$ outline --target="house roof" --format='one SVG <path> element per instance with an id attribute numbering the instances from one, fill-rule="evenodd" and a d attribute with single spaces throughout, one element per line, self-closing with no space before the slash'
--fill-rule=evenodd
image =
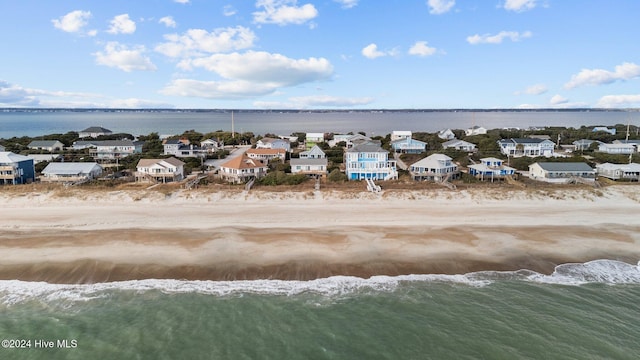
<path id="1" fill-rule="evenodd" d="M 625 171 L 640 172 L 640 164 L 636 163 L 624 164 L 620 164 L 605 163 L 596 165 L 597 170 L 598 169 L 609 170 L 617 170 L 619 169 Z"/>
<path id="2" fill-rule="evenodd" d="M 422 141 L 410 138 L 403 138 L 405 139 L 400 139 L 392 141 L 391 143 L 392 145 L 394 144 L 409 143 L 418 144 L 426 146 L 427 144 L 427 143 Z"/>
<path id="3" fill-rule="evenodd" d="M 504 162 L 504 160 L 493 157 L 487 157 L 485 158 L 481 158 L 480 161 L 483 162 Z"/>
<path id="4" fill-rule="evenodd" d="M 29 146 L 27 147 L 52 147 L 59 143 L 61 144 L 62 143 L 57 140 L 35 140 L 37 141 L 33 141 L 27 145 Z"/>
<path id="5" fill-rule="evenodd" d="M 573 142 L 572 143 L 572 144 L 577 145 L 587 145 L 587 146 L 593 143 L 594 142 L 596 142 L 596 140 L 582 139 L 581 140 L 577 140 Z"/>
<path id="6" fill-rule="evenodd" d="M 19 162 L 26 161 L 28 160 L 33 161 L 33 159 L 31 159 L 25 156 L 13 153 L 14 152 L 9 152 L 3 151 L 5 152 L 0 152 L 0 164 L 16 163 Z"/>
<path id="7" fill-rule="evenodd" d="M 408 136 L 412 136 L 412 132 L 410 131 L 392 131 L 392 135 Z"/>
<path id="8" fill-rule="evenodd" d="M 102 142 L 100 141 L 82 141 L 78 140 L 80 141 L 75 141 L 73 144 L 74 147 L 83 146 L 95 146 L 96 144 Z"/>
<path id="9" fill-rule="evenodd" d="M 221 167 L 227 168 L 238 169 L 238 170 L 243 169 L 266 167 L 266 165 L 260 160 L 250 158 L 243 154 L 244 155 L 233 158 L 222 164 Z"/>
<path id="10" fill-rule="evenodd" d="M 183 145 L 183 143 L 179 140 L 181 139 L 167 139 L 163 141 L 163 145 Z"/>
<path id="11" fill-rule="evenodd" d="M 503 139 L 499 141 L 502 142 L 512 142 L 516 144 L 539 144 L 543 142 L 550 142 L 550 140 L 535 138 L 512 138 L 510 139 Z"/>
<path id="12" fill-rule="evenodd" d="M 411 165 L 411 166 L 416 167 L 431 167 L 433 168 L 443 166 L 442 162 L 445 162 L 453 160 L 449 156 L 442 154 L 435 153 L 422 159 Z"/>
<path id="13" fill-rule="evenodd" d="M 260 141 L 263 143 L 271 143 L 279 141 L 288 142 L 290 141 L 288 140 L 277 138 L 265 137 L 259 140 Z"/>
<path id="14" fill-rule="evenodd" d="M 171 158 L 159 159 L 140 159 L 137 165 L 137 167 L 149 167 L 164 162 L 176 167 L 183 166 L 186 164 L 180 160 L 175 158 L 176 157 L 169 157 Z"/>
<path id="15" fill-rule="evenodd" d="M 640 145 L 640 140 L 614 140 L 613 143 L 628 144 Z"/>
<path id="16" fill-rule="evenodd" d="M 247 149 L 246 153 L 262 155 L 282 155 L 286 154 L 286 150 L 281 148 L 271 149 L 273 148 L 257 148 L 253 149 Z"/>
<path id="17" fill-rule="evenodd" d="M 300 155 L 307 154 L 318 153 L 324 155 L 325 155 L 325 153 L 318 145 L 314 145 L 310 150 L 304 151 L 300 153 Z"/>
<path id="18" fill-rule="evenodd" d="M 530 166 L 537 164 L 544 170 L 547 171 L 595 171 L 589 165 L 583 162 L 539 162 L 531 165 Z"/>
<path id="19" fill-rule="evenodd" d="M 327 165 L 328 161 L 326 158 L 294 158 L 290 160 L 290 164 L 291 166 L 302 165 Z"/>
<path id="20" fill-rule="evenodd" d="M 132 140 L 106 140 L 104 141 L 97 141 L 92 143 L 96 145 L 97 146 L 134 146 L 134 144 Z"/>
<path id="21" fill-rule="evenodd" d="M 108 129 L 101 127 L 95 126 L 91 126 L 93 127 L 89 127 L 84 130 L 80 131 L 82 132 L 97 133 L 112 133 L 112 131 Z"/>
<path id="22" fill-rule="evenodd" d="M 63 163 L 49 163 L 42 172 L 44 174 L 71 175 L 78 174 L 89 173 L 94 170 L 95 167 L 101 167 L 95 162 L 65 162 Z"/>
<path id="23" fill-rule="evenodd" d="M 381 148 L 379 144 L 374 142 L 365 142 L 367 143 L 363 143 L 355 145 L 351 148 L 346 150 L 346 152 L 383 152 L 387 153 L 387 151 Z"/>
<path id="24" fill-rule="evenodd" d="M 462 145 L 471 146 L 477 146 L 474 144 L 463 140 L 457 139 L 452 139 L 454 140 L 450 140 L 443 143 L 442 144 L 443 147 L 453 147 Z"/>

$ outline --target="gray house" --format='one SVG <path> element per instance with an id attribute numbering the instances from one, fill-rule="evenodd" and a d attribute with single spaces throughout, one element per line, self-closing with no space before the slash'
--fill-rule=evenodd
<path id="1" fill-rule="evenodd" d="M 28 144 L 28 148 L 34 150 L 45 150 L 50 152 L 59 151 L 63 150 L 64 144 L 61 142 L 57 140 L 40 140 L 38 141 L 32 141 L 32 142 Z"/>

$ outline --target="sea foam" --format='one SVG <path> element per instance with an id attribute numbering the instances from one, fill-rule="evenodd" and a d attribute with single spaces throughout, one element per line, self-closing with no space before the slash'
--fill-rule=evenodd
<path id="1" fill-rule="evenodd" d="M 73 301 L 87 301 L 104 297 L 111 291 L 128 291 L 137 292 L 158 291 L 169 294 L 192 293 L 207 294 L 217 296 L 228 296 L 248 294 L 279 296 L 293 296 L 307 293 L 328 296 L 338 296 L 370 291 L 379 292 L 392 292 L 402 284 L 413 283 L 447 283 L 482 287 L 501 281 L 518 281 L 575 286 L 593 283 L 599 283 L 611 285 L 624 284 L 640 284 L 640 263 L 635 265 L 613 260 L 597 260 L 585 263 L 574 263 L 559 265 L 552 274 L 547 275 L 528 270 L 510 271 L 486 271 L 457 275 L 440 275 L 436 274 L 387 276 L 374 276 L 367 279 L 349 276 L 335 276 L 307 281 L 285 280 L 194 281 L 163 279 L 151 279 L 89 284 L 53 284 L 42 282 L 28 282 L 16 280 L 0 280 L 0 302 L 8 306 L 26 301 L 35 300 L 50 302 L 58 300 Z"/>

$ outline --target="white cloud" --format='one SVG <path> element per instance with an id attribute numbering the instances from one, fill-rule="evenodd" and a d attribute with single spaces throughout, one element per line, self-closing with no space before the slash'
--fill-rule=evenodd
<path id="1" fill-rule="evenodd" d="M 174 108 L 175 106 L 171 104 L 163 102 L 149 100 L 136 98 L 129 98 L 125 99 L 116 99 L 109 101 L 106 107 L 113 108 L 120 108 L 122 109 L 127 108 L 131 109 L 152 108 Z"/>
<path id="2" fill-rule="evenodd" d="M 231 5 L 225 5 L 223 8 L 223 15 L 228 17 L 231 16 L 235 15 L 237 12 L 237 10 Z"/>
<path id="3" fill-rule="evenodd" d="M 359 0 L 333 0 L 336 2 L 341 4 L 342 8 L 348 9 L 357 6 Z"/>
<path id="4" fill-rule="evenodd" d="M 436 53 L 438 49 L 431 47 L 428 46 L 426 41 L 418 41 L 409 49 L 408 53 L 411 55 L 415 55 L 423 57 L 430 56 Z"/>
<path id="5" fill-rule="evenodd" d="M 297 0 L 259 0 L 255 3 L 257 8 L 263 8 L 263 11 L 258 11 L 253 13 L 255 23 L 262 24 L 276 24 L 282 26 L 290 24 L 303 24 L 314 18 L 319 14 L 313 4 L 307 4 L 300 6 L 297 5 Z"/>
<path id="6" fill-rule="evenodd" d="M 250 29 L 240 26 L 233 28 L 222 28 L 216 29 L 211 32 L 200 29 L 190 29 L 182 35 L 175 34 L 165 35 L 164 38 L 168 41 L 155 47 L 155 51 L 159 52 L 167 56 L 176 58 L 202 55 L 204 53 L 214 53 L 231 51 L 249 48 L 253 46 L 256 36 Z"/>
<path id="7" fill-rule="evenodd" d="M 626 107 L 640 107 L 640 93 L 635 95 L 607 95 L 600 98 L 597 104 L 597 107 L 605 108 Z"/>
<path id="8" fill-rule="evenodd" d="M 518 95 L 524 94 L 531 95 L 538 95 L 546 93 L 549 89 L 543 84 L 536 84 L 526 88 L 524 91 L 516 91 L 515 94 Z"/>
<path id="9" fill-rule="evenodd" d="M 66 32 L 73 33 L 77 33 L 81 32 L 84 27 L 88 24 L 88 19 L 92 17 L 92 15 L 90 11 L 75 10 L 57 19 L 51 20 L 55 28 L 59 29 Z"/>
<path id="10" fill-rule="evenodd" d="M 557 94 L 552 97 L 551 96 L 550 103 L 552 105 L 556 105 L 565 104 L 569 102 L 570 101 L 566 98 L 558 94 Z"/>
<path id="11" fill-rule="evenodd" d="M 509 10 L 507 11 L 522 12 L 529 10 L 530 10 L 536 7 L 536 0 L 506 0 L 504 4 L 504 9 Z"/>
<path id="12" fill-rule="evenodd" d="M 487 34 L 481 35 L 477 34 L 467 37 L 467 42 L 473 45 L 480 44 L 498 44 L 502 43 L 504 39 L 509 39 L 514 42 L 517 42 L 523 39 L 531 37 L 533 35 L 532 32 L 528 31 L 521 33 L 513 31 L 502 31 L 495 35 Z"/>
<path id="13" fill-rule="evenodd" d="M 371 43 L 373 44 L 370 44 L 361 50 L 362 55 L 370 59 L 373 59 L 389 55 L 387 52 L 383 52 L 378 50 L 377 46 L 375 43 Z"/>
<path id="14" fill-rule="evenodd" d="M 291 86 L 314 81 L 329 79 L 333 73 L 333 67 L 328 60 L 322 58 L 292 59 L 282 55 L 265 52 L 249 51 L 245 53 L 215 54 L 208 57 L 187 60 L 189 66 L 202 68 L 215 73 L 227 79 L 244 80 L 254 83 L 271 83 L 280 86 Z"/>
<path id="15" fill-rule="evenodd" d="M 366 97 L 360 98 L 349 98 L 324 95 L 320 95 L 316 96 L 292 97 L 285 102 L 275 101 L 257 101 L 252 104 L 257 108 L 278 109 L 298 109 L 324 107 L 336 108 L 341 107 L 350 107 L 369 104 L 373 102 L 373 98 Z"/>
<path id="16" fill-rule="evenodd" d="M 190 3 L 190 0 L 174 0 L 174 2 L 182 4 L 186 4 Z"/>
<path id="17" fill-rule="evenodd" d="M 428 2 L 427 3 L 430 9 L 429 12 L 436 15 L 442 14 L 450 11 L 452 9 L 455 4 L 455 0 L 428 0 Z"/>
<path id="18" fill-rule="evenodd" d="M 96 64 L 103 65 L 110 67 L 114 67 L 124 71 L 129 72 L 137 70 L 142 71 L 155 71 L 157 68 L 148 57 L 144 56 L 145 50 L 144 46 L 140 46 L 130 49 L 126 46 L 115 42 L 110 42 L 105 45 L 104 51 L 100 51 L 93 54 L 96 58 Z"/>
<path id="19" fill-rule="evenodd" d="M 162 94 L 221 99 L 235 99 L 270 94 L 283 87 L 294 86 L 310 82 L 328 80 L 333 74 L 333 67 L 328 60 L 323 58 L 293 59 L 277 54 L 250 51 L 245 53 L 217 54 L 201 58 L 184 60 L 180 66 L 184 68 L 198 67 L 213 72 L 225 80 L 218 81 L 202 81 L 190 79 L 178 79 L 173 81 L 162 90 Z"/>
<path id="20" fill-rule="evenodd" d="M 175 28 L 177 25 L 175 21 L 172 16 L 166 16 L 161 18 L 160 18 L 158 22 L 165 25 L 166 27 Z"/>
<path id="21" fill-rule="evenodd" d="M 114 17 L 110 22 L 110 26 L 107 32 L 113 34 L 131 34 L 135 32 L 136 26 L 135 22 L 130 19 L 128 14 L 122 14 Z"/>
<path id="22" fill-rule="evenodd" d="M 52 91 L 37 89 L 27 88 L 4 81 L 0 79 L 0 106 L 7 107 L 37 107 L 42 106 L 49 107 L 57 107 L 55 104 L 62 101 L 70 101 L 60 99 L 84 99 L 99 96 L 94 94 L 59 91 Z M 54 104 L 54 106 L 49 105 Z"/>
<path id="23" fill-rule="evenodd" d="M 572 76 L 571 80 L 564 85 L 565 89 L 570 89 L 585 85 L 598 85 L 609 84 L 618 81 L 626 81 L 640 76 L 640 66 L 633 63 L 624 63 L 615 67 L 614 71 L 610 71 L 602 69 L 583 69 L 577 74 Z"/>

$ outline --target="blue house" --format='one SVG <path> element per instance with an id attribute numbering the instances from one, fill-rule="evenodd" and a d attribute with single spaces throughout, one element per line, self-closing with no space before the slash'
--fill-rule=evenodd
<path id="1" fill-rule="evenodd" d="M 24 184 L 32 182 L 35 180 L 35 175 L 34 160 L 28 157 L 10 152 L 0 152 L 0 184 Z"/>
<path id="2" fill-rule="evenodd" d="M 410 138 L 405 138 L 390 142 L 391 146 L 394 151 L 398 153 L 419 154 L 426 151 L 427 143 L 417 140 Z"/>
<path id="3" fill-rule="evenodd" d="M 491 158 L 482 158 L 480 164 L 474 164 L 468 166 L 469 174 L 481 180 L 488 180 L 492 181 L 495 179 L 501 179 L 507 176 L 515 175 L 515 169 L 511 167 L 507 166 L 503 164 L 503 160 L 495 158 L 489 157 Z"/>
<path id="4" fill-rule="evenodd" d="M 378 143 L 372 142 L 357 145 L 345 151 L 345 172 L 349 180 L 362 180 L 366 179 L 379 180 L 388 180 L 397 179 L 398 176 L 396 168 L 396 161 L 388 159 L 389 151 L 382 149 Z"/>

